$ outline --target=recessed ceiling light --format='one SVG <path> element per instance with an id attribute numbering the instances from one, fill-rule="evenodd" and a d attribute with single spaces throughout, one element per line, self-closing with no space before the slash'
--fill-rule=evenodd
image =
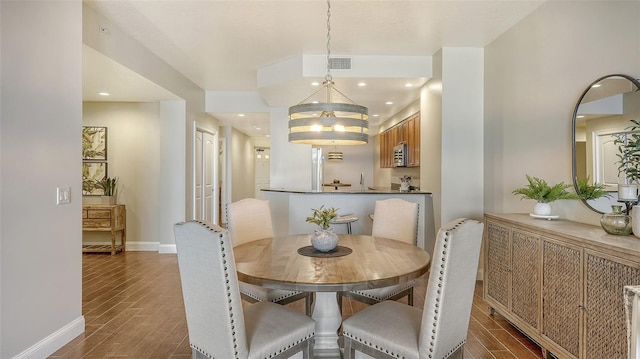
<path id="1" fill-rule="evenodd" d="M 379 117 L 379 114 L 374 114 L 371 116 L 375 117 Z"/>
<path id="2" fill-rule="evenodd" d="M 265 137 L 270 137 L 270 134 L 266 134 Z"/>
<path id="3" fill-rule="evenodd" d="M 406 83 L 404 86 L 408 88 L 413 87 L 413 84 L 409 83 Z"/>
<path id="4" fill-rule="evenodd" d="M 241 113 L 240 113 L 236 116 L 241 117 L 245 117 L 245 114 Z"/>
<path id="5" fill-rule="evenodd" d="M 101 96 L 110 96 L 110 94 L 106 92 L 98 92 L 97 94 Z"/>
<path id="6" fill-rule="evenodd" d="M 388 101 L 384 103 L 387 105 L 391 105 L 394 103 L 392 101 Z"/>
<path id="7" fill-rule="evenodd" d="M 261 130 L 261 128 L 259 127 L 254 128 L 257 130 Z"/>
<path id="8" fill-rule="evenodd" d="M 596 88 L 601 86 L 601 84 L 597 83 L 599 84 L 596 84 L 592 85 L 592 88 Z"/>
<path id="9" fill-rule="evenodd" d="M 312 103 L 316 104 L 320 102 L 316 100 L 317 101 L 312 101 Z"/>
<path id="10" fill-rule="evenodd" d="M 366 83 L 362 82 L 359 82 L 357 85 L 357 86 L 362 87 L 366 86 Z"/>
<path id="11" fill-rule="evenodd" d="M 315 81 L 310 84 L 313 86 L 318 86 L 321 84 L 319 82 Z"/>
<path id="12" fill-rule="evenodd" d="M 582 115 L 578 115 L 577 118 L 583 118 L 586 116 Z"/>

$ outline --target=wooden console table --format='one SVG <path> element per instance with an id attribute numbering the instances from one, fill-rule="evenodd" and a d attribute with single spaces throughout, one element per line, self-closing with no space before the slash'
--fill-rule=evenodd
<path id="1" fill-rule="evenodd" d="M 496 311 L 541 345 L 544 358 L 550 357 L 550 353 L 561 359 L 620 359 L 627 358 L 627 339 L 625 309 L 623 294 L 623 286 L 640 284 L 640 238 L 633 236 L 617 236 L 606 234 L 601 227 L 564 220 L 543 220 L 530 218 L 529 214 L 485 214 L 484 261 L 484 296 L 492 311 Z"/>
<path id="2" fill-rule="evenodd" d="M 126 210 L 125 205 L 121 204 L 111 205 L 102 205 L 96 204 L 94 205 L 83 205 L 82 219 L 83 227 L 83 231 L 110 232 L 111 238 L 111 245 L 82 245 L 82 252 L 109 252 L 113 255 L 120 251 L 125 251 L 126 243 Z M 116 243 L 116 232 L 121 232 L 121 239 L 119 244 Z"/>

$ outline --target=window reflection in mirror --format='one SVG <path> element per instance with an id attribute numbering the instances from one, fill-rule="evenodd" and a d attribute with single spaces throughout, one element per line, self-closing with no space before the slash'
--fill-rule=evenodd
<path id="1" fill-rule="evenodd" d="M 632 125 L 630 119 L 640 119 L 640 81 L 626 75 L 609 75 L 596 80 L 584 91 L 575 107 L 573 122 L 573 173 L 574 183 L 577 192 L 576 180 L 580 179 L 589 178 L 591 184 L 595 182 L 604 184 L 611 196 L 585 202 L 588 207 L 597 212 L 604 213 L 611 212 L 611 204 L 619 204 L 617 191 L 620 180 L 618 174 L 618 145 L 614 143 L 616 136 L 624 136 L 628 127 Z"/>

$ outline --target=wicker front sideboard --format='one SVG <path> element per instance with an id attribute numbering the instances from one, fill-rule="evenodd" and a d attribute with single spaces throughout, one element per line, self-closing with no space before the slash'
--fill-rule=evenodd
<path id="1" fill-rule="evenodd" d="M 530 218 L 529 214 L 485 214 L 484 270 L 484 296 L 492 311 L 496 311 L 540 345 L 546 359 L 550 353 L 559 358 L 610 359 L 626 359 L 628 349 L 623 291 L 624 285 L 640 285 L 640 238 L 633 236 L 615 236 L 606 234 L 601 227 L 564 220 L 547 220 Z"/>

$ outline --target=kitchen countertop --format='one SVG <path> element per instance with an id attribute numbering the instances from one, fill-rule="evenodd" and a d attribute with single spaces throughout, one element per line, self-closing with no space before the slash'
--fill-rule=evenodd
<path id="1" fill-rule="evenodd" d="M 416 190 L 408 191 L 408 192 L 390 188 L 391 187 L 369 187 L 365 190 L 361 190 L 359 186 L 351 186 L 353 187 L 348 187 L 337 190 L 331 190 L 317 191 L 307 190 L 285 189 L 270 188 L 268 189 L 261 189 L 262 191 L 275 192 L 291 193 L 304 194 L 396 194 L 400 195 L 421 194 L 432 194 L 431 192 L 427 192 Z"/>

